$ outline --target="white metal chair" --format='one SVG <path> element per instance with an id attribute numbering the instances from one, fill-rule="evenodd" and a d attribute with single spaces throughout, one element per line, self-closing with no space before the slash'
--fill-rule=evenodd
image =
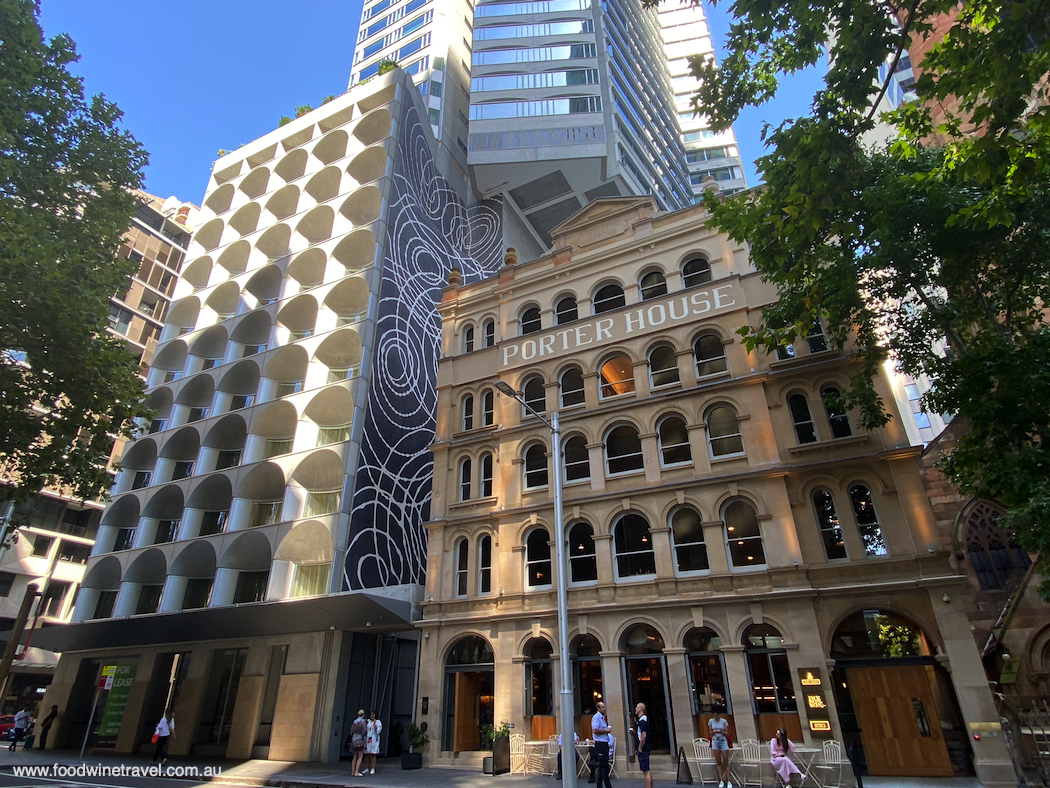
<path id="1" fill-rule="evenodd" d="M 748 739 L 740 742 L 742 752 L 739 764 L 742 777 L 743 786 L 762 786 L 762 772 L 763 766 L 767 759 L 763 757 L 762 749 L 758 740 Z"/>
<path id="2" fill-rule="evenodd" d="M 545 761 L 545 767 L 544 772 L 554 776 L 557 772 L 557 760 L 559 749 L 558 736 L 555 734 L 549 736 L 546 751 L 544 755 Z"/>
<path id="3" fill-rule="evenodd" d="M 524 774 L 526 770 L 525 738 L 523 734 L 512 734 L 510 737 L 510 762 L 512 774 Z"/>
<path id="4" fill-rule="evenodd" d="M 699 780 L 702 785 L 706 784 L 703 771 L 705 766 L 711 766 L 714 770 L 714 777 L 711 781 L 712 783 L 717 782 L 718 777 L 717 768 L 717 764 L 712 753 L 711 744 L 709 740 L 705 738 L 695 738 L 693 741 L 694 756 L 697 763 L 697 769 Z"/>
<path id="5" fill-rule="evenodd" d="M 843 749 L 841 743 L 835 740 L 826 740 L 823 744 L 823 762 L 812 766 L 815 773 L 813 777 L 822 788 L 841 788 L 843 767 Z"/>

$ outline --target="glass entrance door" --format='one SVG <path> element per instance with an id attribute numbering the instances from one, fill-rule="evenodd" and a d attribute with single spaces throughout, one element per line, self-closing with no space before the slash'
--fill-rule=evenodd
<path id="1" fill-rule="evenodd" d="M 627 687 L 628 710 L 632 715 L 636 704 L 641 701 L 646 706 L 653 752 L 671 752 L 674 745 L 670 728 L 671 712 L 664 660 L 662 656 L 624 656 L 624 670 Z"/>

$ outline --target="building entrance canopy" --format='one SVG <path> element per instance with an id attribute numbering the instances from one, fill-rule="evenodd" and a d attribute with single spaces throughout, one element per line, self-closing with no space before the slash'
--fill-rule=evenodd
<path id="1" fill-rule="evenodd" d="M 399 631 L 411 627 L 412 602 L 388 598 L 372 593 L 357 591 L 331 596 L 205 609 L 114 620 L 94 621 L 39 630 L 34 637 L 34 645 L 58 652 L 103 649 L 164 643 L 195 642 L 230 638 L 293 634 L 318 631 L 333 628 L 337 630 Z"/>

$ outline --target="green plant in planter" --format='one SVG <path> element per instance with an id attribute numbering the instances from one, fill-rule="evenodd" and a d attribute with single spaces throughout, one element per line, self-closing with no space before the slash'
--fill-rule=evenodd
<path id="1" fill-rule="evenodd" d="M 413 721 L 408 726 L 406 730 L 408 740 L 410 747 L 410 751 L 414 752 L 426 746 L 429 742 L 429 737 L 427 733 L 419 728 Z"/>
<path id="2" fill-rule="evenodd" d="M 378 68 L 378 75 L 382 75 L 387 73 L 397 67 L 397 61 L 392 59 L 386 58 L 381 61 Z"/>
<path id="3" fill-rule="evenodd" d="M 493 750 L 494 739 L 503 738 L 509 738 L 510 734 L 510 726 L 509 721 L 504 720 L 498 729 L 490 724 L 482 725 L 480 730 L 481 736 L 481 749 Z"/>

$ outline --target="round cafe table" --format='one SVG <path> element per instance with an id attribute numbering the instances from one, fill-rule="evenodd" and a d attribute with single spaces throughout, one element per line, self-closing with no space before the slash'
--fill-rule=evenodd
<path id="1" fill-rule="evenodd" d="M 823 755 L 823 748 L 817 748 L 796 746 L 792 753 L 795 757 L 796 762 L 804 776 L 800 786 L 804 786 L 809 783 L 820 788 L 820 784 L 817 780 L 813 767 L 818 757 Z"/>

